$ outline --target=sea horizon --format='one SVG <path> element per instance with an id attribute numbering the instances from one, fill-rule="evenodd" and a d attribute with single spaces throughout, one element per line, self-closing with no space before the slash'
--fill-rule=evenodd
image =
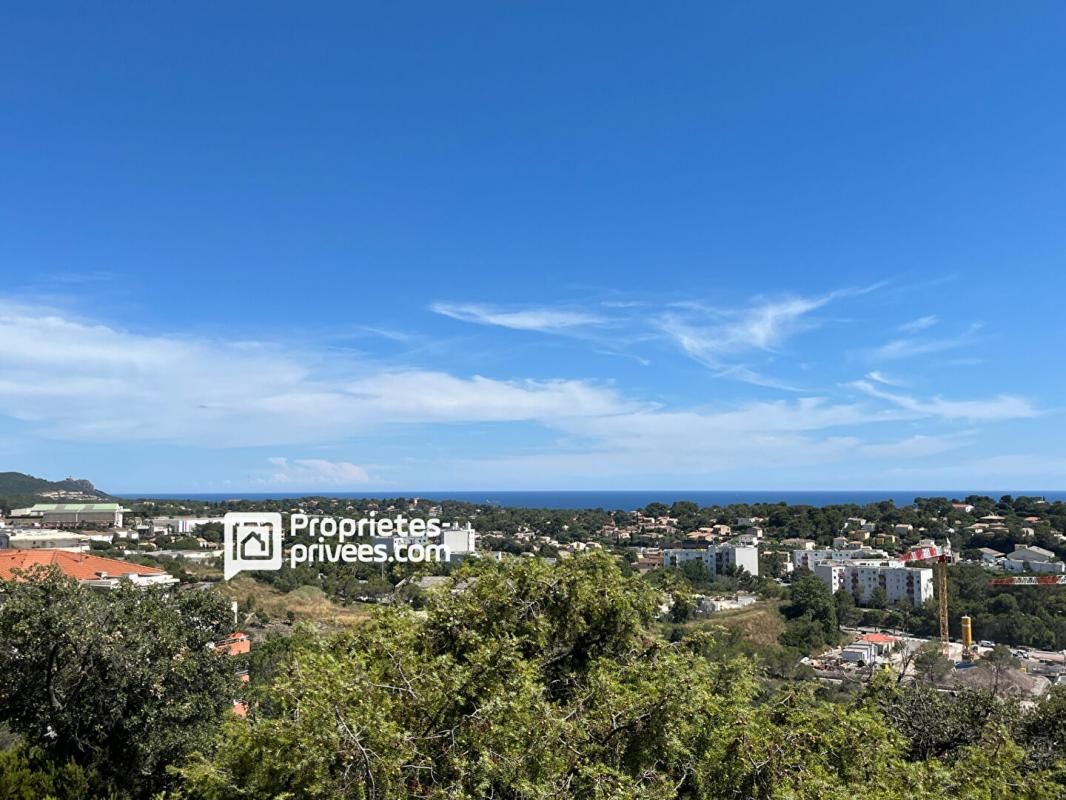
<path id="1" fill-rule="evenodd" d="M 474 490 L 452 491 L 445 490 L 356 492 L 310 490 L 306 491 L 262 492 L 117 493 L 112 496 L 126 500 L 186 500 L 214 502 L 294 499 L 308 497 L 324 497 L 336 499 L 371 499 L 412 498 L 520 508 L 544 508 L 634 510 L 655 502 L 670 504 L 681 501 L 692 501 L 703 507 L 749 504 L 781 504 L 823 507 L 835 505 L 861 505 L 890 501 L 901 507 L 912 505 L 916 498 L 944 497 L 959 500 L 969 496 L 988 496 L 998 500 L 1003 495 L 1041 497 L 1050 502 L 1066 499 L 1066 490 L 784 490 Z"/>

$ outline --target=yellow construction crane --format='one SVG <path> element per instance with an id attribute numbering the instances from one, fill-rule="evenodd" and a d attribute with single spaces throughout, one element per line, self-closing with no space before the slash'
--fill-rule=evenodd
<path id="1" fill-rule="evenodd" d="M 941 650 L 943 655 L 948 656 L 949 646 L 948 593 L 947 568 L 949 553 L 940 553 L 934 566 L 937 586 L 938 613 L 939 619 Z"/>
<path id="2" fill-rule="evenodd" d="M 949 539 L 943 548 L 933 545 L 913 549 L 904 554 L 899 559 L 905 562 L 933 560 L 936 585 L 936 592 L 940 630 L 941 653 L 948 656 L 949 635 L 947 565 L 951 558 L 951 547 Z"/>

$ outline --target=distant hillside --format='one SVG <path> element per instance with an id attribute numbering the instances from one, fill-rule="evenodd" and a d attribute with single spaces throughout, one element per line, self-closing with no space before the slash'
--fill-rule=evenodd
<path id="1" fill-rule="evenodd" d="M 68 499 L 74 501 L 80 499 L 109 498 L 107 494 L 95 488 L 90 481 L 70 478 L 60 481 L 51 481 L 26 474 L 15 472 L 2 472 L 0 476 L 0 497 L 36 498 L 49 499 L 60 502 Z"/>

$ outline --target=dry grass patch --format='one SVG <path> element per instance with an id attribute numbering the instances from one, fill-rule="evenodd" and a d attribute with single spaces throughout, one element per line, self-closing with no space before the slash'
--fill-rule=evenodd
<path id="1" fill-rule="evenodd" d="M 245 626 L 254 619 L 256 612 L 263 612 L 274 622 L 287 620 L 291 611 L 294 622 L 309 621 L 323 628 L 348 628 L 360 623 L 369 617 L 369 609 L 362 605 L 343 605 L 332 601 L 320 588 L 313 586 L 302 586 L 286 593 L 278 590 L 249 576 L 240 576 L 219 586 L 219 591 L 229 599 L 238 601 L 240 618 Z"/>

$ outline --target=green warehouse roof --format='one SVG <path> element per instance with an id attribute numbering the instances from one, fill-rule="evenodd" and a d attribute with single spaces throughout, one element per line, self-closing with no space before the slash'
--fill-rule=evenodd
<path id="1" fill-rule="evenodd" d="M 118 503 L 63 504 L 35 504 L 29 511 L 38 513 L 43 512 L 79 513 L 100 512 L 117 512 L 122 510 Z"/>

